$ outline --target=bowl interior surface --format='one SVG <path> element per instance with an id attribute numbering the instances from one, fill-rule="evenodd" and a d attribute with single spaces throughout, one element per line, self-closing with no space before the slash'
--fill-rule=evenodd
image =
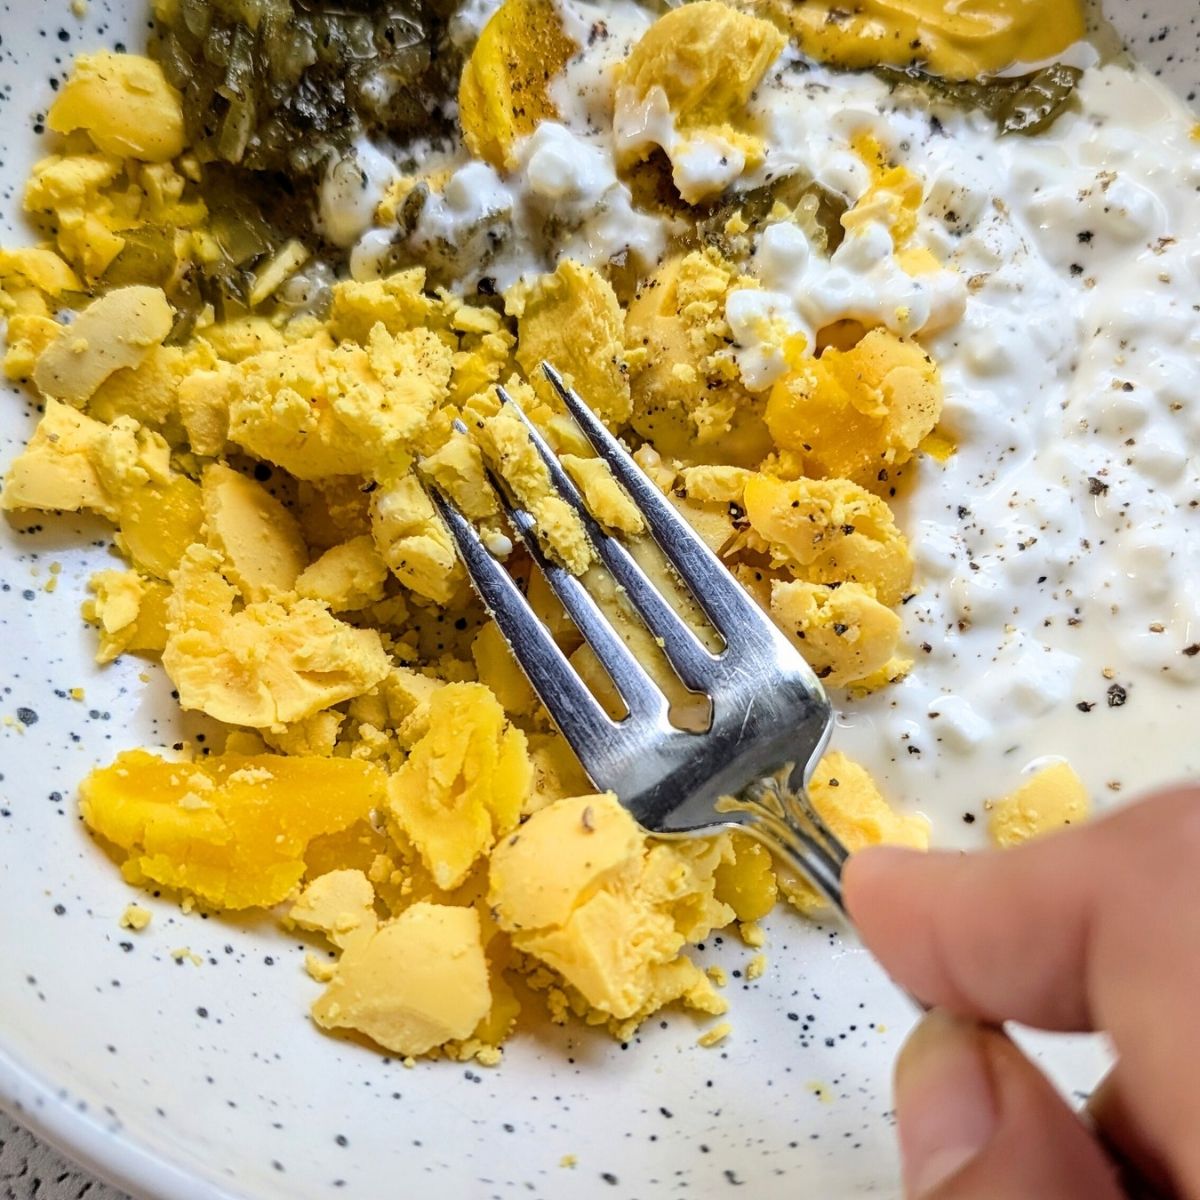
<path id="1" fill-rule="evenodd" d="M 93 638 L 78 615 L 90 572 L 113 563 L 106 524 L 79 518 L 20 514 L 0 522 L 0 956 L 0 1103 L 73 1156 L 131 1192 L 176 1200 L 218 1197 L 439 1196 L 708 1196 L 742 1183 L 754 1197 L 892 1195 L 898 1190 L 889 1097 L 890 1066 L 913 1013 L 862 951 L 843 938 L 780 913 L 770 926 L 769 972 L 754 985 L 732 979 L 734 1036 L 714 1050 L 695 1046 L 702 1025 L 678 1012 L 648 1023 L 628 1049 L 586 1030 L 539 1027 L 513 1040 L 499 1069 L 426 1062 L 411 1070 L 356 1043 L 320 1036 L 305 1024 L 315 987 L 302 970 L 305 946 L 265 922 L 206 919 L 157 901 L 149 930 L 133 935 L 117 923 L 132 894 L 80 825 L 73 794 L 86 770 L 130 745 L 170 745 L 186 734 L 162 671 L 130 657 L 100 671 L 92 664 Z M 95 0 L 81 19 L 61 0 L 34 0 L 0 12 L 0 243 L 29 238 L 19 216 L 22 180 L 39 153 L 44 110 L 75 52 L 105 46 L 141 47 L 147 26 L 141 5 Z M 1200 20 L 1194 0 L 1114 6 L 1113 16 L 1137 52 L 1191 100 L 1200 88 Z M 1090 1087 L 1104 1064 L 1101 1049 L 1091 1040 L 1035 1041 L 1037 1051 L 1067 1087 Z M 0 467 L 17 453 L 37 417 L 28 395 L 9 387 L 0 402 Z M 728 941 L 706 947 L 706 959 L 738 970 L 749 952 Z M 47 590 L 51 563 L 62 564 L 56 590 Z"/>

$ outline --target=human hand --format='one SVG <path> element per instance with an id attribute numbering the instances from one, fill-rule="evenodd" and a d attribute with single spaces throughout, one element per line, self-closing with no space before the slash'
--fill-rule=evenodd
<path id="1" fill-rule="evenodd" d="M 852 856 L 844 878 L 846 901 L 863 939 L 900 985 L 936 1007 L 906 1043 L 896 1069 L 896 1099 L 906 1195 L 924 1200 L 1119 1200 L 1125 1193 L 1104 1143 L 1164 1196 L 1200 1198 L 1200 788 L 1181 788 L 1127 808 L 1101 821 L 1010 850 L 967 855 L 878 848 Z M 1106 1031 L 1114 1045 L 1118 1063 L 1089 1103 L 1092 1131 L 999 1028 L 1007 1020 L 1054 1031 Z"/>

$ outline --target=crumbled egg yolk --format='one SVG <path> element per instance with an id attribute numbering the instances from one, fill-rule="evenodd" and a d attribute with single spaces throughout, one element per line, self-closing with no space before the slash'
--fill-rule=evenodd
<path id="1" fill-rule="evenodd" d="M 672 250 L 624 304 L 602 273 L 568 258 L 490 304 L 430 290 L 419 267 L 375 281 L 337 283 L 326 318 L 251 315 L 203 322 L 181 340 L 165 291 L 145 282 L 96 288 L 131 232 L 151 220 L 178 228 L 180 262 L 205 251 L 207 212 L 188 196 L 180 101 L 148 60 L 103 54 L 79 62 L 48 120 L 70 143 L 34 169 L 25 200 L 30 211 L 53 219 L 54 242 L 0 254 L 0 307 L 10 327 L 6 372 L 31 381 L 46 403 L 43 418 L 4 482 L 4 508 L 93 511 L 112 521 L 128 567 L 97 573 L 84 614 L 97 626 L 101 661 L 129 652 L 160 656 L 183 704 L 231 726 L 225 754 L 182 763 L 134 750 L 87 778 L 80 801 L 87 826 L 119 855 L 126 879 L 222 910 L 290 904 L 285 921 L 327 939 L 338 958 L 311 957 L 320 1027 L 361 1032 L 392 1053 L 494 1061 L 517 1016 L 516 977 L 543 998 L 553 1020 L 579 1017 L 623 1037 L 667 1003 L 719 1017 L 727 1004 L 685 949 L 735 922 L 749 947 L 781 894 L 806 914 L 822 906 L 808 885 L 777 870 L 765 847 L 738 833 L 688 844 L 648 839 L 612 796 L 597 795 L 472 594 L 425 486 L 431 480 L 451 495 L 501 557 L 514 554 L 487 471 L 499 473 L 536 518 L 548 550 L 595 586 L 603 608 L 668 691 L 674 687 L 650 640 L 598 578 L 579 518 L 555 496 L 527 429 L 495 392 L 504 384 L 559 455 L 599 522 L 637 539 L 642 518 L 572 424 L 536 367 L 551 359 L 611 427 L 643 437 L 637 460 L 833 687 L 869 690 L 907 670 L 896 608 L 914 588 L 912 556 L 885 497 L 918 455 L 940 448 L 941 378 L 917 337 L 847 319 L 806 339 L 779 330 L 784 373 L 767 387 L 749 387 L 731 351 L 729 295 L 762 286 L 713 246 Z M 757 15 L 703 0 L 666 13 L 643 37 L 615 81 L 617 115 L 640 114 L 644 138 L 617 138 L 626 169 L 661 148 L 685 201 L 705 198 L 696 163 L 717 150 L 743 171 L 762 154 L 747 102 L 784 44 L 771 3 L 745 5 Z M 459 109 L 468 150 L 506 171 L 518 141 L 556 113 L 547 83 L 578 50 L 548 0 L 507 0 L 488 24 L 463 75 Z M 790 6 L 804 49 L 835 59 L 880 48 L 876 30 L 920 25 L 924 66 L 954 76 L 968 47 L 978 67 L 1034 59 L 1072 33 L 1072 12 L 1034 29 L 1041 0 L 995 0 L 1002 21 L 987 38 L 919 0 L 879 1 L 819 34 L 808 18 L 825 5 Z M 817 809 L 852 849 L 883 841 L 924 847 L 927 823 L 892 810 L 864 769 L 833 752 L 818 765 L 810 790 Z M 852 141 L 873 182 L 843 218 L 848 240 L 875 223 L 889 230 L 899 268 L 915 276 L 941 267 L 914 238 L 922 185 L 863 133 Z M 1042 772 L 992 809 L 992 837 L 1002 845 L 1087 816 L 1082 785 L 1065 764 Z M 605 683 L 543 580 L 528 578 L 530 603 L 603 700 Z M 305 260 L 303 246 L 285 245 L 256 279 L 264 296 Z M 66 300 L 93 291 L 69 325 L 53 319 Z M 713 1045 L 729 1032 L 723 1022 L 701 1038 Z"/>

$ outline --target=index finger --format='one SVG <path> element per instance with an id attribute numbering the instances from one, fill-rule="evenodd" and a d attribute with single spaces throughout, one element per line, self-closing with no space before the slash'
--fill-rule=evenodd
<path id="1" fill-rule="evenodd" d="M 1130 807 L 1101 821 L 1013 849 L 968 855 L 877 849 L 854 855 L 846 867 L 845 896 L 864 941 L 898 982 L 925 1001 L 991 1024 L 1012 1020 L 1039 1028 L 1063 1031 L 1106 1030 L 1120 1054 L 1123 1088 L 1145 1127 L 1157 1129 L 1167 1145 L 1188 1146 L 1200 1124 L 1200 1096 L 1194 1082 L 1200 1072 L 1200 1041 L 1194 1037 L 1195 1014 L 1200 1011 L 1200 789 L 1181 789 Z M 1200 1186 L 1200 1147 L 1184 1152 L 1197 1160 L 1187 1167 Z"/>
<path id="2" fill-rule="evenodd" d="M 1157 1013 L 1168 991 L 1179 990 L 1181 968 L 1200 954 L 1200 790 L 1181 789 L 1135 805 L 1101 821 L 1013 849 L 975 854 L 929 853 L 880 848 L 855 854 L 846 867 L 845 892 L 848 906 L 864 940 L 897 980 L 928 1002 L 986 1021 L 1012 1020 L 1046 1029 L 1076 1031 L 1110 1027 L 1114 1006 L 1153 994 Z"/>

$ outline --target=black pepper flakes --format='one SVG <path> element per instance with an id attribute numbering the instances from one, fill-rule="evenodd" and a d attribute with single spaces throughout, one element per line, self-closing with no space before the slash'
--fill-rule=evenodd
<path id="1" fill-rule="evenodd" d="M 1083 713 L 1090 713 L 1097 706 L 1093 703 L 1084 701 L 1077 703 L 1076 708 Z"/>
<path id="2" fill-rule="evenodd" d="M 1109 708 L 1118 708 L 1122 707 L 1126 704 L 1128 697 L 1126 689 L 1119 684 L 1114 683 L 1109 688 L 1107 694 L 1107 703 Z"/>
<path id="3" fill-rule="evenodd" d="M 1188 657 L 1195 657 L 1200 654 L 1200 643 L 1195 643 L 1183 649 L 1182 653 Z"/>
<path id="4" fill-rule="evenodd" d="M 1089 487 L 1089 494 L 1093 496 L 1100 496 L 1106 494 L 1109 490 L 1109 485 L 1102 480 L 1096 477 L 1089 477 L 1088 483 Z"/>

